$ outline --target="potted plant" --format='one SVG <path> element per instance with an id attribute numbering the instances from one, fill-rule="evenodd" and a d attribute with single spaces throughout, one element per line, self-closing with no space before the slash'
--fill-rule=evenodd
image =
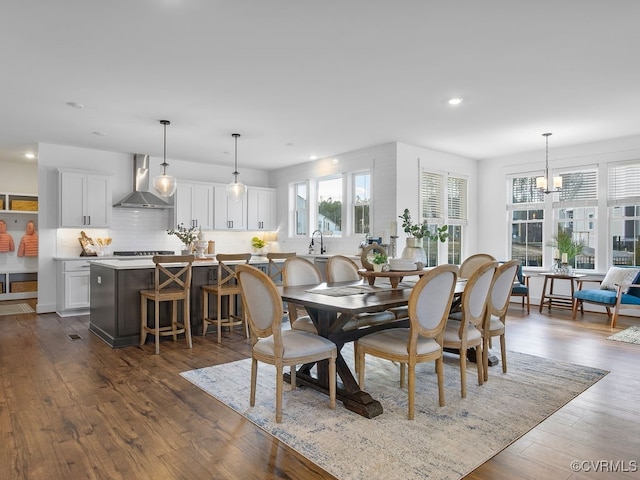
<path id="1" fill-rule="evenodd" d="M 187 229 L 181 222 L 175 229 L 167 230 L 168 235 L 174 235 L 184 244 L 184 248 L 182 250 L 182 254 L 188 254 L 192 253 L 193 247 L 193 242 L 197 239 L 196 228 L 195 226 Z"/>
<path id="2" fill-rule="evenodd" d="M 433 232 L 427 223 L 417 224 L 413 223 L 409 209 L 404 209 L 404 213 L 398 217 L 402 219 L 402 229 L 408 235 L 406 246 L 402 253 L 401 258 L 410 259 L 427 265 L 427 260 L 423 245 L 424 238 L 434 241 L 439 241 L 443 242 L 449 237 L 448 226 L 444 225 L 440 227 L 436 227 Z"/>
<path id="3" fill-rule="evenodd" d="M 384 254 L 380 252 L 374 252 L 374 255 L 371 263 L 372 263 L 375 272 L 381 272 L 384 266 L 387 262 L 387 256 Z"/>
<path id="4" fill-rule="evenodd" d="M 563 258 L 563 254 L 566 254 L 568 265 L 575 265 L 575 258 L 583 253 L 585 246 L 584 241 L 574 241 L 571 232 L 567 229 L 559 227 L 557 233 L 552 238 L 552 240 L 546 244 L 557 249 L 559 255 L 558 259 Z"/>
<path id="5" fill-rule="evenodd" d="M 266 241 L 263 240 L 256 236 L 254 236 L 251 241 L 252 241 L 252 246 L 254 249 L 256 253 L 262 253 L 267 244 Z"/>

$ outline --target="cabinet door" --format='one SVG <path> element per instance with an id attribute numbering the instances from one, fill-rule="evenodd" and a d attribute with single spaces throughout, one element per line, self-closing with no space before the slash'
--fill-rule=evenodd
<path id="1" fill-rule="evenodd" d="M 85 220 L 84 203 L 86 184 L 86 175 L 72 172 L 62 172 L 60 175 L 59 187 L 60 185 L 60 225 L 63 227 L 72 227 L 85 226 Z"/>
<path id="2" fill-rule="evenodd" d="M 196 222 L 196 226 L 204 230 L 209 230 L 213 229 L 213 204 L 214 200 L 213 195 L 213 187 L 208 185 L 193 185 L 192 196 L 192 217 Z"/>
<path id="3" fill-rule="evenodd" d="M 89 271 L 81 271 L 79 272 L 70 272 L 64 274 L 64 287 L 65 291 L 64 298 L 64 309 L 67 310 L 85 308 L 89 308 L 90 304 L 90 292 Z"/>
<path id="4" fill-rule="evenodd" d="M 99 175 L 87 175 L 86 180 L 86 215 L 88 218 L 88 225 L 92 227 L 106 227 L 110 226 L 112 206 L 112 198 L 110 182 L 110 177 Z"/>
<path id="5" fill-rule="evenodd" d="M 245 199 L 237 202 L 229 200 L 226 191 L 226 186 L 217 186 L 215 189 L 215 229 L 227 230 L 231 229 L 236 230 L 246 230 L 246 221 L 247 215 L 245 207 Z"/>
<path id="6" fill-rule="evenodd" d="M 250 230 L 271 230 L 275 229 L 275 210 L 276 212 L 275 204 L 276 200 L 275 191 L 269 190 L 257 190 L 249 189 L 247 193 L 248 212 L 247 227 Z"/>
<path id="7" fill-rule="evenodd" d="M 192 186 L 188 184 L 179 181 L 176 192 L 175 203 L 175 220 L 176 226 L 182 224 L 188 228 L 192 226 Z"/>

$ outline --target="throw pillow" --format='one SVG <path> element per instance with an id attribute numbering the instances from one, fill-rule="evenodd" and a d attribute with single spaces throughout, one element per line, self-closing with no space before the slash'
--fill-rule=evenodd
<path id="1" fill-rule="evenodd" d="M 611 267 L 607 273 L 601 284 L 600 289 L 607 290 L 616 290 L 616 284 L 625 285 L 632 284 L 640 271 L 640 269 L 636 268 Z M 621 293 L 628 293 L 629 287 L 624 287 Z"/>

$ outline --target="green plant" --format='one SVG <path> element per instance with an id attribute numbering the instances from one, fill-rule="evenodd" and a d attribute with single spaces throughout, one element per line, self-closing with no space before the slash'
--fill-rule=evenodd
<path id="1" fill-rule="evenodd" d="M 197 238 L 196 230 L 195 226 L 188 229 L 181 222 L 175 229 L 167 230 L 168 235 L 175 235 L 183 244 L 188 245 L 192 244 Z"/>
<path id="2" fill-rule="evenodd" d="M 254 236 L 251 241 L 252 241 L 252 246 L 255 248 L 260 249 L 265 247 L 266 246 L 266 242 L 256 236 Z"/>
<path id="3" fill-rule="evenodd" d="M 546 245 L 557 248 L 560 255 L 566 253 L 570 263 L 573 263 L 573 259 L 584 252 L 585 245 L 583 241 L 574 241 L 571 231 L 559 227 L 557 233 L 552 237 L 552 241 L 548 242 Z"/>
<path id="4" fill-rule="evenodd" d="M 379 252 L 375 252 L 372 261 L 373 264 L 382 264 L 382 265 L 387 263 L 387 256 L 384 254 Z"/>
<path id="5" fill-rule="evenodd" d="M 435 231 L 432 231 L 426 221 L 421 224 L 414 224 L 411 218 L 410 211 L 405 208 L 403 214 L 398 217 L 402 219 L 402 227 L 404 232 L 410 237 L 421 239 L 422 238 L 426 238 L 431 240 L 444 242 L 449 237 L 448 226 L 444 225 L 435 228 Z"/>

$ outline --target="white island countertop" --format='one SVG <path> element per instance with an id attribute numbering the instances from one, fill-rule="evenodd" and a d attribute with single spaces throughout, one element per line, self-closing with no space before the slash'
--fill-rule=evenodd
<path id="1" fill-rule="evenodd" d="M 150 268 L 155 268 L 155 264 L 153 262 L 151 256 L 143 259 L 128 260 L 112 259 L 92 259 L 91 264 L 98 265 L 116 270 L 145 269 Z M 213 258 L 204 258 L 202 259 L 195 259 L 193 263 L 193 267 L 204 266 L 213 266 L 219 263 Z M 265 257 L 259 257 L 251 257 L 250 264 L 263 264 L 268 263 L 268 259 Z M 232 263 L 243 263 L 241 262 L 229 262 Z"/>

